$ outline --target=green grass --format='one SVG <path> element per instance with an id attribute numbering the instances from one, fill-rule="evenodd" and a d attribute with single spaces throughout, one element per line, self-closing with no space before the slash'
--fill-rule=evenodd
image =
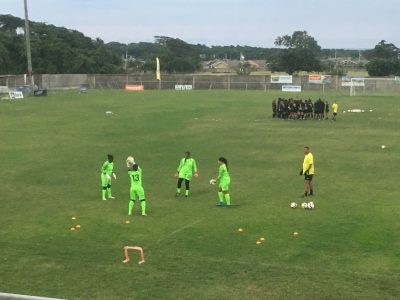
<path id="1" fill-rule="evenodd" d="M 350 98 L 346 95 L 329 94 L 327 99 L 338 99 L 340 111 L 355 108 L 368 110 L 363 114 L 339 114 L 338 121 L 284 121 L 271 119 L 271 101 L 282 93 L 207 91 L 178 92 L 172 91 L 133 93 L 118 91 L 90 91 L 85 96 L 73 92 L 53 94 L 46 98 L 34 98 L 12 103 L 0 102 L 1 203 L 0 216 L 0 291 L 74 299 L 398 299 L 400 295 L 399 155 L 400 151 L 400 96 L 363 96 Z M 124 164 L 128 154 L 133 154 L 143 168 L 149 216 L 142 219 L 137 212 L 129 225 L 125 224 L 128 202 L 129 181 Z M 290 201 L 301 202 L 303 179 L 297 175 L 302 162 L 304 145 L 311 145 L 316 165 L 314 210 L 289 209 Z M 176 182 L 173 175 L 183 152 L 191 149 L 200 169 L 200 178 L 192 182 L 192 197 L 188 200 L 174 198 Z M 217 174 L 217 157 L 225 155 L 230 161 L 232 209 L 215 208 L 216 190 L 207 182 Z M 115 157 L 115 171 L 119 177 L 112 187 L 117 200 L 100 201 L 100 168 L 110 151 Z M 133 252 L 131 264 L 122 264 L 124 245 L 139 245 L 145 248 L 146 264 L 138 266 Z M 70 232 L 69 228 L 78 222 L 82 227 L 76 232 Z M 267 238 L 261 246 L 254 243 L 261 235 Z M 317 98 L 319 94 L 305 93 L 304 97 Z M 107 117 L 106 110 L 112 110 L 115 114 Z M 295 231 L 301 232 L 297 238 L 291 234 Z M 77 222 L 71 221 L 71 216 L 77 216 Z"/>

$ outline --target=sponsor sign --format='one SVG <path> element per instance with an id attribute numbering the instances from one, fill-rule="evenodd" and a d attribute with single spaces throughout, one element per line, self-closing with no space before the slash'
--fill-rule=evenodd
<path id="1" fill-rule="evenodd" d="M 179 91 L 186 90 L 192 90 L 193 88 L 193 86 L 191 85 L 175 85 L 175 90 Z"/>
<path id="2" fill-rule="evenodd" d="M 363 78 L 356 78 L 346 77 L 342 77 L 342 81 L 341 85 L 344 87 L 352 87 L 350 86 L 357 87 L 364 87 L 365 85 L 365 79 Z"/>
<path id="3" fill-rule="evenodd" d="M 144 86 L 142 85 L 130 85 L 126 84 L 125 87 L 125 91 L 142 91 L 144 90 Z"/>
<path id="4" fill-rule="evenodd" d="M 282 91 L 285 92 L 301 92 L 301 86 L 299 85 L 282 85 Z"/>
<path id="5" fill-rule="evenodd" d="M 326 75 L 309 75 L 309 84 L 326 84 L 331 82 L 330 80 L 330 76 Z"/>
<path id="6" fill-rule="evenodd" d="M 13 92 L 9 92 L 9 97 L 11 100 L 18 99 L 24 99 L 23 93 L 19 91 L 15 91 Z"/>
<path id="7" fill-rule="evenodd" d="M 271 75 L 271 83 L 292 83 L 293 81 L 293 77 L 290 75 Z"/>

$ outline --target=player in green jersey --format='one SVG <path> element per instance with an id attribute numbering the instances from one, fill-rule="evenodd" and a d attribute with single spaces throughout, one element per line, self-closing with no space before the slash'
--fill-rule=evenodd
<path id="1" fill-rule="evenodd" d="M 180 163 L 177 169 L 177 173 L 174 176 L 178 178 L 177 187 L 176 197 L 179 197 L 181 193 L 181 188 L 183 180 L 185 180 L 185 186 L 186 188 L 185 193 L 185 197 L 189 197 L 190 182 L 193 176 L 193 171 L 194 173 L 194 177 L 198 178 L 198 172 L 196 163 L 195 159 L 191 157 L 191 153 L 188 151 L 185 152 L 185 157 L 181 159 Z"/>
<path id="2" fill-rule="evenodd" d="M 147 216 L 146 213 L 146 205 L 145 194 L 144 190 L 142 186 L 142 169 L 137 165 L 139 164 L 134 163 L 132 167 L 129 169 L 128 173 L 131 180 L 130 195 L 130 199 L 128 211 L 128 215 L 132 215 L 132 211 L 134 207 L 134 203 L 137 197 L 141 203 L 141 208 L 142 216 Z"/>
<path id="3" fill-rule="evenodd" d="M 223 206 L 224 197 L 226 202 L 226 207 L 228 207 L 229 208 L 231 204 L 229 190 L 230 181 L 230 177 L 228 171 L 228 162 L 226 158 L 222 157 L 221 156 L 218 160 L 219 168 L 219 174 L 217 180 L 219 183 L 218 199 L 219 199 L 217 206 Z"/>
<path id="4" fill-rule="evenodd" d="M 101 169 L 101 173 L 102 193 L 102 200 L 107 200 L 106 197 L 107 195 L 109 199 L 116 199 L 112 196 L 111 185 L 111 176 L 113 176 L 115 180 L 116 179 L 116 175 L 113 171 L 114 164 L 113 161 L 113 155 L 109 154 L 107 156 L 107 160 L 103 165 Z"/>

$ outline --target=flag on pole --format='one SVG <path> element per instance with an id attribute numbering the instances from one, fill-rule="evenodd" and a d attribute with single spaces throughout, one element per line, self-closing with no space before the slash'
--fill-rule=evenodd
<path id="1" fill-rule="evenodd" d="M 156 59 L 157 66 L 156 73 L 156 78 L 157 80 L 161 80 L 160 69 L 160 62 L 158 56 Z"/>

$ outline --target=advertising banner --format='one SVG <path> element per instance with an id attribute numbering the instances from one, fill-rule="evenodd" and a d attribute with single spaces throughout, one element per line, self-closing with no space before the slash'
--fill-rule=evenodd
<path id="1" fill-rule="evenodd" d="M 144 90 L 144 86 L 142 85 L 130 85 L 126 84 L 125 87 L 125 91 L 142 91 Z"/>
<path id="2" fill-rule="evenodd" d="M 282 91 L 285 92 L 301 92 L 301 86 L 299 85 L 283 85 L 282 87 Z"/>
<path id="3" fill-rule="evenodd" d="M 13 92 L 9 92 L 9 97 L 11 100 L 18 99 L 24 99 L 23 93 L 19 91 L 15 91 Z"/>
<path id="4" fill-rule="evenodd" d="M 179 91 L 186 90 L 192 90 L 193 88 L 193 86 L 191 85 L 175 85 L 175 90 Z"/>
<path id="5" fill-rule="evenodd" d="M 293 77 L 290 75 L 271 75 L 271 83 L 292 83 L 293 81 Z"/>
<path id="6" fill-rule="evenodd" d="M 309 75 L 309 84 L 326 84 L 331 82 L 330 77 L 329 75 Z"/>

